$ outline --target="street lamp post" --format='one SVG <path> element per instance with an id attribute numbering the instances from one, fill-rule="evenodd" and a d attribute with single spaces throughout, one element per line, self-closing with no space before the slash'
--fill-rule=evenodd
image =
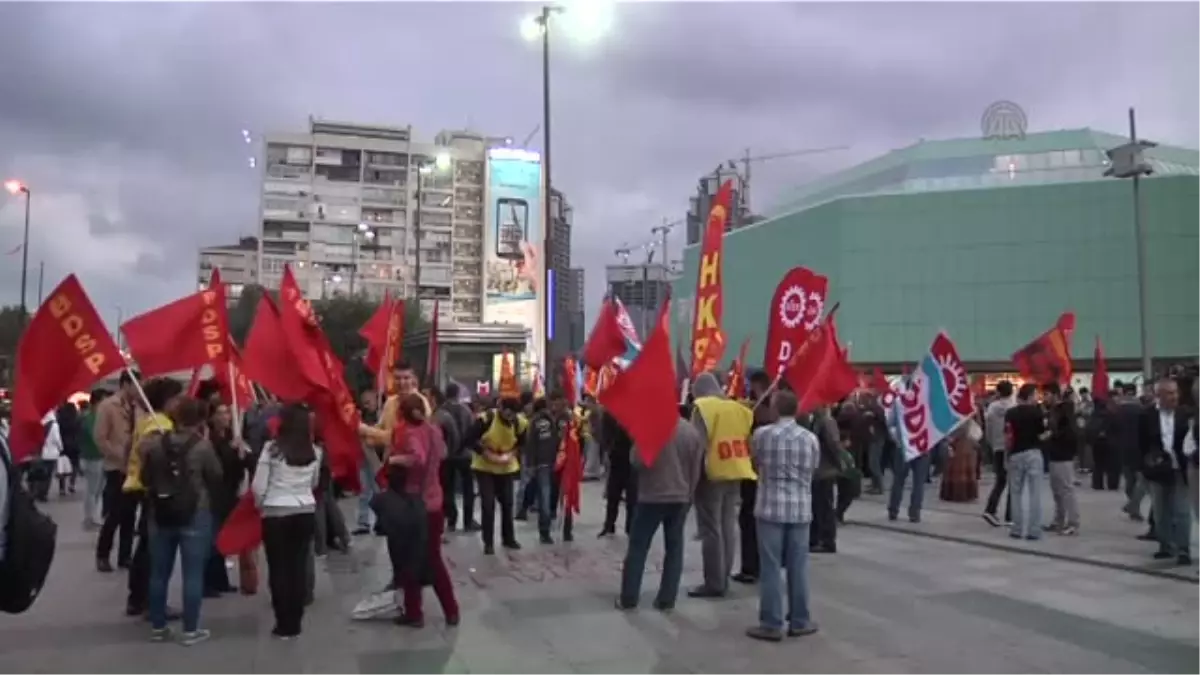
<path id="1" fill-rule="evenodd" d="M 1135 234 L 1139 320 L 1141 363 L 1144 386 L 1149 387 L 1153 385 L 1152 355 L 1148 322 L 1148 294 L 1145 231 L 1141 210 L 1140 177 L 1153 174 L 1153 168 L 1143 158 L 1144 150 L 1155 147 L 1157 143 L 1137 139 L 1135 110 L 1131 107 L 1128 112 L 1130 142 L 1107 151 L 1111 166 L 1103 173 L 1105 177 L 1132 178 L 1133 221 Z"/>
<path id="2" fill-rule="evenodd" d="M 561 13 L 571 20 L 566 27 L 579 41 L 591 41 L 606 31 L 610 18 L 609 3 L 597 0 L 575 2 L 569 8 L 552 4 L 544 5 L 538 14 L 530 19 L 523 25 L 522 32 L 527 39 L 532 40 L 540 37 L 542 49 L 542 163 L 544 194 L 543 199 L 542 295 L 543 343 L 541 347 L 542 372 L 547 372 L 550 361 L 551 329 L 550 322 L 553 312 L 550 305 L 555 299 L 550 289 L 552 278 L 552 252 L 554 235 L 552 203 L 551 142 L 550 44 L 550 19 L 552 15 Z"/>
<path id="3" fill-rule="evenodd" d="M 7 181 L 3 184 L 9 193 L 15 195 L 23 193 L 25 197 L 24 228 L 23 233 L 21 283 L 20 288 L 20 305 L 19 328 L 23 331 L 27 321 L 27 309 L 26 298 L 28 263 L 29 236 L 30 222 L 31 192 L 28 186 L 21 181 L 13 179 Z"/>

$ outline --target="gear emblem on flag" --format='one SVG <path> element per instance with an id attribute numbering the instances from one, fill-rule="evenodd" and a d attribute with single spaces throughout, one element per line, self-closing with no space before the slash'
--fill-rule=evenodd
<path id="1" fill-rule="evenodd" d="M 794 329 L 800 325 L 806 317 L 806 301 L 805 294 L 802 288 L 798 286 L 792 286 L 785 290 L 780 300 L 778 311 L 781 324 L 788 329 Z"/>
<path id="2" fill-rule="evenodd" d="M 813 291 L 808 294 L 808 299 L 803 308 L 803 316 L 805 328 L 810 331 L 814 330 L 819 323 L 823 312 L 824 299 L 820 293 Z"/>

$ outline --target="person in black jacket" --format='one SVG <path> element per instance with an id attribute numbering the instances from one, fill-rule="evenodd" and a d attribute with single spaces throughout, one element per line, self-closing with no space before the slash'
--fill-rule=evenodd
<path id="1" fill-rule="evenodd" d="M 1078 534 L 1080 519 L 1078 504 L 1074 489 L 1075 472 L 1074 465 L 1079 443 L 1075 409 L 1069 399 L 1062 399 L 1060 385 L 1050 384 L 1043 388 L 1044 405 L 1047 409 L 1047 419 L 1050 436 L 1045 446 L 1045 455 L 1048 466 L 1051 489 L 1055 507 L 1053 521 L 1043 529 L 1065 535 Z"/>
<path id="2" fill-rule="evenodd" d="M 624 530 L 626 534 L 630 532 L 634 507 L 636 503 L 636 485 L 631 463 L 632 440 L 624 429 L 611 414 L 604 410 L 601 421 L 601 437 L 599 441 L 603 452 L 607 457 L 609 466 L 605 490 L 606 508 L 604 524 L 598 538 L 615 534 L 616 521 L 623 496 L 626 505 Z"/>
<path id="3" fill-rule="evenodd" d="M 1163 560 L 1175 557 L 1180 565 L 1191 565 L 1190 546 L 1192 509 L 1189 496 L 1187 466 L 1195 461 L 1195 412 L 1178 406 L 1180 389 L 1174 379 L 1162 378 L 1155 386 L 1156 404 L 1143 412 L 1139 428 L 1139 437 L 1142 450 L 1142 471 L 1150 486 L 1159 549 L 1154 558 Z"/>
<path id="4" fill-rule="evenodd" d="M 478 531 L 479 527 L 474 518 L 475 486 L 470 467 L 474 449 L 470 437 L 476 418 L 467 405 L 460 400 L 461 393 L 458 383 L 451 382 L 446 386 L 444 394 L 434 389 L 434 397 L 436 406 L 435 419 L 441 427 L 446 444 L 447 456 L 443 463 L 442 478 L 444 510 L 448 531 L 453 532 L 457 528 L 459 516 L 456 495 L 461 489 L 462 499 L 462 518 L 464 531 L 471 532 Z"/>

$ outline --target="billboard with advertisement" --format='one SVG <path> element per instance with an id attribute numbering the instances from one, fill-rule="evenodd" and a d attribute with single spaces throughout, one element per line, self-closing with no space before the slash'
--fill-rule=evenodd
<path id="1" fill-rule="evenodd" d="M 539 302 L 539 292 L 542 285 L 542 262 L 543 232 L 542 177 L 540 155 L 531 151 L 509 148 L 495 148 L 488 151 L 487 172 L 488 197 L 485 207 L 484 260 L 484 287 L 483 322 L 517 324 L 527 328 L 526 355 L 540 352 L 544 334 L 542 308 Z M 518 373 L 519 379 L 525 379 L 527 373 Z M 535 360 L 526 358 L 522 363 L 530 363 Z"/>

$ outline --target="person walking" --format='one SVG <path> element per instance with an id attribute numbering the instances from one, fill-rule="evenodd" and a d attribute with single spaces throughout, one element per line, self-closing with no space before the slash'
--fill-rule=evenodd
<path id="1" fill-rule="evenodd" d="M 779 420 L 755 431 L 751 445 L 751 452 L 758 471 L 758 487 L 755 506 L 761 575 L 758 624 L 747 630 L 747 635 L 755 639 L 779 642 L 785 635 L 797 637 L 817 633 L 817 624 L 812 621 L 808 599 L 807 571 L 812 503 L 811 489 L 814 473 L 819 465 L 821 453 L 817 436 L 796 422 L 797 397 L 788 390 L 775 393 L 773 403 Z M 786 570 L 788 609 L 785 622 L 781 573 Z"/>
<path id="2" fill-rule="evenodd" d="M 276 439 L 266 443 L 255 468 L 251 488 L 257 506 L 262 515 L 263 545 L 266 554 L 271 600 L 276 623 L 271 633 L 279 639 L 289 639 L 300 636 L 307 592 L 306 561 L 313 544 L 316 504 L 314 492 L 319 480 L 320 454 L 314 442 L 309 411 L 304 405 L 286 404 L 279 413 L 279 426 Z"/>
<path id="3" fill-rule="evenodd" d="M 1192 509 L 1188 487 L 1188 466 L 1194 463 L 1194 446 L 1189 448 L 1188 438 L 1195 442 L 1195 412 L 1179 407 L 1179 386 L 1173 379 L 1165 378 L 1158 380 L 1155 387 L 1156 404 L 1144 411 L 1140 428 L 1140 444 L 1143 450 L 1142 467 L 1150 488 L 1159 549 L 1153 557 L 1158 560 L 1175 558 L 1179 565 L 1191 565 L 1190 547 L 1192 524 Z M 1184 450 L 1193 450 L 1190 457 Z"/>
<path id="4" fill-rule="evenodd" d="M 1007 460 L 1009 455 L 1008 439 L 1005 424 L 1005 414 L 1016 404 L 1012 382 L 1003 379 L 995 387 L 996 398 L 985 408 L 984 421 L 986 438 L 992 453 L 991 459 L 994 471 L 994 482 L 988 496 L 982 518 L 993 527 L 1011 524 L 1011 500 L 1005 499 L 1005 513 L 1003 522 L 997 518 L 997 510 L 1008 482 Z"/>
<path id="5" fill-rule="evenodd" d="M 479 448 L 471 460 L 471 468 L 476 477 L 481 503 L 481 536 L 485 555 L 494 555 L 495 518 L 498 505 L 500 513 L 501 544 L 508 550 L 520 550 L 521 546 L 516 540 L 514 522 L 514 481 L 521 468 L 519 455 L 528 429 L 528 422 L 520 413 L 521 404 L 518 398 L 507 397 L 501 400 L 498 408 L 485 413 L 474 427 L 471 435 L 472 445 Z"/>
<path id="6" fill-rule="evenodd" d="M 79 442 L 80 450 L 80 466 L 85 486 L 83 504 L 83 525 L 86 530 L 94 530 L 99 528 L 104 519 L 104 513 L 102 509 L 102 498 L 104 487 L 104 459 L 94 435 L 98 405 L 110 394 L 102 389 L 92 390 L 89 403 L 81 418 Z"/>
<path id="7" fill-rule="evenodd" d="M 835 491 L 839 477 L 844 469 L 842 458 L 843 445 L 841 433 L 835 418 L 826 406 L 810 414 L 800 413 L 801 424 L 811 431 L 818 440 L 819 460 L 810 488 L 812 503 L 811 533 L 809 539 L 809 547 L 812 552 L 825 553 L 836 553 L 837 519 L 837 509 L 835 499 Z"/>
<path id="8" fill-rule="evenodd" d="M 1075 462 L 1078 454 L 1079 438 L 1075 406 L 1068 397 L 1064 399 L 1058 384 L 1052 383 L 1043 387 L 1043 397 L 1047 412 L 1048 425 L 1050 433 L 1046 446 L 1051 490 L 1054 503 L 1054 515 L 1052 521 L 1043 528 L 1047 531 L 1069 536 L 1078 534 L 1080 523 L 1080 515 L 1075 489 Z"/>
<path id="9" fill-rule="evenodd" d="M 553 501 L 555 494 L 555 469 L 557 457 L 564 436 L 567 432 L 571 419 L 564 394 L 555 390 L 550 396 L 535 401 L 524 448 L 524 464 L 531 474 L 535 492 L 539 537 L 542 544 L 553 544 L 551 531 L 552 520 L 556 507 Z"/>
<path id="10" fill-rule="evenodd" d="M 444 395 L 438 402 L 439 414 L 446 415 L 454 421 L 457 434 L 453 443 L 447 434 L 447 455 L 443 476 L 444 510 L 448 530 L 453 532 L 457 529 L 460 511 L 457 504 L 456 495 L 461 490 L 462 500 L 462 526 L 464 531 L 473 532 L 479 529 L 475 516 L 475 501 L 476 492 L 473 475 L 470 469 L 471 459 L 474 455 L 468 441 L 475 419 L 470 409 L 461 399 L 461 390 L 457 383 L 451 382 L 446 386 Z"/>
<path id="11" fill-rule="evenodd" d="M 136 496 L 126 494 L 123 489 L 126 478 L 125 472 L 131 448 L 137 412 L 137 391 L 134 379 L 137 375 L 128 369 L 120 374 L 118 394 L 105 398 L 97 407 L 93 438 L 103 455 L 104 473 L 104 489 L 102 499 L 104 519 L 97 541 L 96 564 L 98 571 L 108 573 L 114 571 L 110 559 L 114 538 L 118 538 L 117 567 L 123 569 L 129 566 L 133 550 L 134 532 L 138 503 Z"/>
<path id="12" fill-rule="evenodd" d="M 626 610 L 636 608 L 640 596 L 647 556 L 654 536 L 660 527 L 663 531 L 664 559 L 660 584 L 653 606 L 660 611 L 669 611 L 675 606 L 683 570 L 684 554 L 684 530 L 687 516 L 704 468 L 705 441 L 691 422 L 681 417 L 678 421 L 672 438 L 648 467 L 634 448 L 631 460 L 639 486 L 639 500 L 635 506 L 629 541 L 622 568 L 621 587 L 616 603 L 618 609 Z"/>
<path id="13" fill-rule="evenodd" d="M 136 450 L 141 456 L 141 482 L 147 494 L 145 505 L 149 537 L 149 563 L 148 606 L 153 640 L 160 641 L 171 636 L 167 626 L 167 591 L 177 551 L 181 559 L 183 607 L 183 631 L 179 638 L 181 645 L 190 646 L 209 639 L 210 631 L 198 627 L 203 597 L 205 563 L 210 554 L 212 537 L 211 496 L 221 483 L 221 465 L 207 437 L 204 405 L 193 399 L 180 401 L 173 411 L 174 431 L 147 436 Z"/>
<path id="14" fill-rule="evenodd" d="M 600 440 L 602 451 L 607 460 L 607 471 L 605 489 L 606 507 L 604 521 L 598 539 L 615 534 L 618 515 L 623 501 L 625 505 L 624 532 L 628 535 L 631 531 L 634 508 L 637 500 L 636 477 L 630 462 L 632 440 L 624 429 L 608 411 L 600 411 Z"/>
<path id="15" fill-rule="evenodd" d="M 1010 480 L 1009 494 L 1013 519 L 1010 528 L 1010 538 L 1037 541 L 1041 536 L 1041 479 L 1044 468 L 1044 459 L 1041 447 L 1050 437 L 1043 408 L 1036 401 L 1037 386 L 1033 384 L 1023 384 L 1017 393 L 1017 405 L 1006 412 L 1005 425 L 1009 448 L 1008 472 Z M 1024 504 L 1028 492 L 1028 510 Z"/>
<path id="16" fill-rule="evenodd" d="M 704 577 L 703 583 L 689 591 L 690 597 L 711 598 L 723 597 L 726 593 L 738 543 L 737 521 L 741 481 L 757 478 L 750 459 L 749 442 L 754 417 L 750 408 L 726 397 L 716 377 L 707 371 L 697 377 L 692 389 L 695 395 L 692 422 L 706 441 L 705 474 L 697 488 L 696 499 L 697 521 L 701 536 Z"/>

